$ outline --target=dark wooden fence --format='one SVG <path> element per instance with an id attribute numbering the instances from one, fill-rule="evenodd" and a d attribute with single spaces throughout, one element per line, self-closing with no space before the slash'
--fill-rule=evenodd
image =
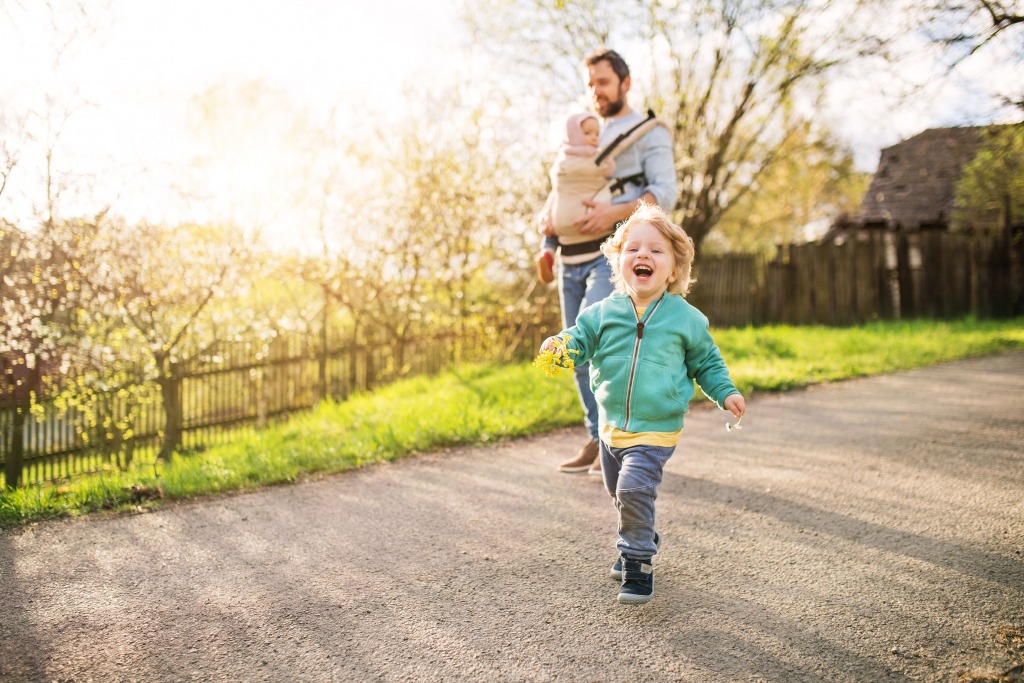
<path id="1" fill-rule="evenodd" d="M 529 318 L 507 318 L 483 322 L 470 329 L 460 325 L 461 339 L 446 331 L 432 336 L 337 345 L 323 352 L 303 336 L 224 344 L 173 379 L 182 423 L 181 451 L 195 451 L 237 438 L 240 432 L 260 428 L 293 413 L 309 409 L 325 398 L 340 400 L 408 376 L 438 373 L 459 363 L 463 359 L 522 360 L 532 358 L 544 337 L 558 331 L 558 310 L 552 308 Z M 89 396 L 82 407 L 62 406 L 44 398 L 29 409 L 29 404 L 0 406 L 0 484 L 13 486 L 71 478 L 81 474 L 126 467 L 133 463 L 155 463 L 167 421 L 161 391 L 156 382 L 122 387 Z"/>
<path id="2" fill-rule="evenodd" d="M 764 319 L 762 310 L 765 287 L 763 262 L 754 255 L 727 254 L 722 256 L 700 257 L 695 264 L 693 275 L 695 282 L 687 299 L 706 314 L 715 326 L 738 326 L 760 322 Z"/>
<path id="3" fill-rule="evenodd" d="M 773 259 L 734 255 L 700 257 L 694 271 L 697 281 L 688 299 L 707 314 L 713 325 L 722 326 L 774 323 L 798 324 L 855 325 L 874 320 L 960 317 L 971 314 L 980 317 L 1003 317 L 1024 313 L 1021 243 L 1013 243 L 1005 236 L 970 236 L 935 232 L 911 234 L 868 232 L 829 242 L 779 246 Z"/>
<path id="4" fill-rule="evenodd" d="M 1003 237 L 971 238 L 943 233 L 897 234 L 876 232 L 850 236 L 841 241 L 781 246 L 772 260 L 748 255 L 702 256 L 695 266 L 696 285 L 688 298 L 718 327 L 771 323 L 853 325 L 875 320 L 921 317 L 1004 316 L 1024 313 L 1020 244 Z M 529 319 L 501 320 L 430 337 L 362 344 L 344 344 L 321 351 L 305 337 L 281 338 L 268 342 L 242 342 L 222 347 L 174 378 L 182 424 L 181 448 L 194 451 L 235 437 L 242 430 L 258 428 L 284 416 L 310 408 L 325 397 L 340 400 L 404 376 L 437 373 L 461 361 L 463 347 L 498 358 L 525 359 L 532 357 L 544 337 L 558 329 L 557 302 L 553 300 Z M 153 383 L 95 395 L 86 408 L 61 408 L 44 398 L 28 412 L 28 405 L 0 407 L 0 459 L 7 484 L 50 481 L 138 462 L 154 461 L 166 423 L 161 390 Z"/>

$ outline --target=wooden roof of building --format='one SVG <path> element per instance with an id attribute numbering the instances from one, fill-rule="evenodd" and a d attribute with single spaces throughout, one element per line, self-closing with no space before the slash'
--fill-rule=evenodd
<path id="1" fill-rule="evenodd" d="M 854 222 L 866 227 L 882 227 L 897 230 L 947 229 L 955 197 L 955 187 L 964 166 L 974 158 L 986 127 L 960 127 L 929 129 L 881 151 L 879 165 L 861 205 L 859 213 Z"/>

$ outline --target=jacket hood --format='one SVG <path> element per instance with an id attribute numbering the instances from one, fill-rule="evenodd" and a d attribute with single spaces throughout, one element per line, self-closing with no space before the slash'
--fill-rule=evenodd
<path id="1" fill-rule="evenodd" d="M 596 114 L 588 112 L 583 112 L 569 116 L 566 122 L 566 137 L 563 143 L 569 148 L 583 147 L 594 150 L 597 149 L 587 144 L 581 126 L 586 119 L 592 118 L 600 122 Z"/>

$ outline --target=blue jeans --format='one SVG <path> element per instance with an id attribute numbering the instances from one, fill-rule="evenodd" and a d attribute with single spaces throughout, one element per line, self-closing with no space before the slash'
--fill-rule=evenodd
<path id="1" fill-rule="evenodd" d="M 562 313 L 563 329 L 573 326 L 580 311 L 589 305 L 602 300 L 610 295 L 614 288 L 611 282 L 612 273 L 611 266 L 603 255 L 582 264 L 561 264 L 559 293 Z M 598 410 L 596 400 L 590 386 L 589 371 L 589 364 L 584 364 L 575 368 L 575 380 L 580 401 L 584 411 L 585 425 L 592 438 L 597 440 L 598 430 Z"/>
<path id="2" fill-rule="evenodd" d="M 655 540 L 655 502 L 657 495 L 657 488 L 661 481 L 665 464 L 675 450 L 674 446 L 669 447 L 645 445 L 617 448 L 608 447 L 602 440 L 600 444 L 601 467 L 606 490 L 612 497 L 618 513 L 618 530 L 619 540 L 616 546 L 621 555 L 649 561 L 657 551 Z"/>

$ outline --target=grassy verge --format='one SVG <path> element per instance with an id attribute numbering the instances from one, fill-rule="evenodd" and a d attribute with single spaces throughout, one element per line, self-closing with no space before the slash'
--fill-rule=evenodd
<path id="1" fill-rule="evenodd" d="M 919 367 L 944 361 L 989 354 L 1024 347 L 1024 318 L 1002 321 L 983 321 L 965 320 L 953 322 L 916 321 L 903 323 L 876 323 L 854 328 L 802 327 L 778 326 L 727 329 L 714 332 L 737 386 L 745 393 L 755 391 L 778 391 L 820 383 Z"/>
<path id="2" fill-rule="evenodd" d="M 329 403 L 280 425 L 199 454 L 175 457 L 169 464 L 80 478 L 66 484 L 29 487 L 0 493 L 0 527 L 106 509 L 129 510 L 157 506 L 163 501 L 289 482 L 305 476 L 342 471 L 428 449 L 523 436 L 578 423 L 580 419 L 571 377 L 544 378 L 540 371 L 526 364 L 473 367 L 431 378 L 414 378 L 342 403 Z M 942 361 L 1024 348 L 1024 318 L 1008 321 L 878 323 L 856 328 L 796 327 L 779 326 L 717 330 L 715 335 L 738 386 L 747 395 L 917 367 Z"/>

